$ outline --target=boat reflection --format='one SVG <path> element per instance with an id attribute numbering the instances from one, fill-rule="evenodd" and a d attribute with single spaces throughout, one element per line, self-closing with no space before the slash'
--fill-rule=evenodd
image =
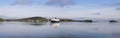
<path id="1" fill-rule="evenodd" d="M 60 24 L 58 23 L 51 23 L 50 25 L 54 28 L 56 28 L 60 26 Z"/>

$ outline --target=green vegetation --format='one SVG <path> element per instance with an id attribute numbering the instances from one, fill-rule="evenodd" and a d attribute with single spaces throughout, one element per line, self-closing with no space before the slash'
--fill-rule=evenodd
<path id="1" fill-rule="evenodd" d="M 86 22 L 94 22 L 91 20 L 83 20 Z"/>
<path id="2" fill-rule="evenodd" d="M 93 20 L 74 20 L 74 22 L 93 22 Z"/>
<path id="3" fill-rule="evenodd" d="M 11 21 L 16 21 L 29 22 L 48 22 L 48 19 L 47 19 L 43 17 L 28 17 L 30 18 L 25 18 L 14 20 Z M 60 22 L 94 22 L 91 20 L 79 20 L 67 19 L 60 19 Z"/>
<path id="4" fill-rule="evenodd" d="M 69 19 L 60 19 L 61 22 L 73 22 L 75 20 Z"/>
<path id="5" fill-rule="evenodd" d="M 28 17 L 28 18 L 16 19 L 8 19 L 4 21 L 16 21 L 29 22 L 48 22 L 48 19 L 47 19 L 43 17 Z M 60 17 L 60 22 L 93 22 L 93 20 L 79 20 L 67 19 L 63 18 L 65 19 L 61 18 Z M 109 22 L 117 22 L 113 20 L 112 20 Z M 4 20 L 0 18 L 0 21 L 2 21 Z"/>
<path id="6" fill-rule="evenodd" d="M 93 20 L 79 20 L 67 19 L 60 19 L 61 22 L 93 22 Z"/>
<path id="7" fill-rule="evenodd" d="M 47 22 L 49 20 L 43 17 L 31 17 L 29 18 L 25 18 L 19 19 L 16 21 L 20 21 L 29 22 Z"/>
<path id="8" fill-rule="evenodd" d="M 5 20 L 1 18 L 0 17 L 0 22 Z"/>

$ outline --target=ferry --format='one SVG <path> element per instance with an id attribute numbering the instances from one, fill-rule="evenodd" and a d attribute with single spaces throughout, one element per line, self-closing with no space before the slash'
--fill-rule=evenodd
<path id="1" fill-rule="evenodd" d="M 59 23 L 60 21 L 61 20 L 57 18 L 53 18 L 49 20 L 53 23 Z"/>

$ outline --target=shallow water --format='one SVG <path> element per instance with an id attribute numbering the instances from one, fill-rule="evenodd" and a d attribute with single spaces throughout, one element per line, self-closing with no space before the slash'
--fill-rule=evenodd
<path id="1" fill-rule="evenodd" d="M 47 23 L 49 22 L 45 23 L 37 23 L 23 22 L 0 22 L 0 38 L 120 38 L 120 23 L 115 23 L 101 22 L 90 23 L 80 22 L 68 22 L 54 23 Z"/>

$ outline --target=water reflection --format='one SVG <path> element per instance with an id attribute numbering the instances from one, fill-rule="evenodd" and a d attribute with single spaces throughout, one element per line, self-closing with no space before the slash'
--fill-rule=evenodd
<path id="1" fill-rule="evenodd" d="M 111 24 L 117 24 L 117 22 L 108 22 Z"/>
<path id="2" fill-rule="evenodd" d="M 32 25 L 38 26 L 43 25 L 47 24 L 45 23 L 47 22 L 27 22 L 27 24 Z"/>
<path id="3" fill-rule="evenodd" d="M 0 22 L 1 25 L 3 22 Z"/>
<path id="4" fill-rule="evenodd" d="M 8 37 L 15 38 L 112 38 L 113 37 L 114 38 L 119 37 L 120 35 L 120 33 L 119 28 L 120 30 L 119 26 L 120 28 L 120 23 L 113 24 L 101 22 L 99 23 L 83 23 L 79 22 L 81 23 L 75 22 L 67 22 L 55 23 L 41 22 L 2 22 L 2 24 L 1 23 L 0 26 L 2 25 L 2 28 L 1 26 L 0 29 L 1 30 L 0 33 L 0 38 L 10 38 Z M 56 29 L 53 29 L 54 27 Z M 51 28 L 52 26 L 53 28 Z M 112 37 L 110 36 L 112 35 Z"/>
<path id="5" fill-rule="evenodd" d="M 60 24 L 58 23 L 51 23 L 50 25 L 54 28 L 56 28 L 60 26 Z"/>

